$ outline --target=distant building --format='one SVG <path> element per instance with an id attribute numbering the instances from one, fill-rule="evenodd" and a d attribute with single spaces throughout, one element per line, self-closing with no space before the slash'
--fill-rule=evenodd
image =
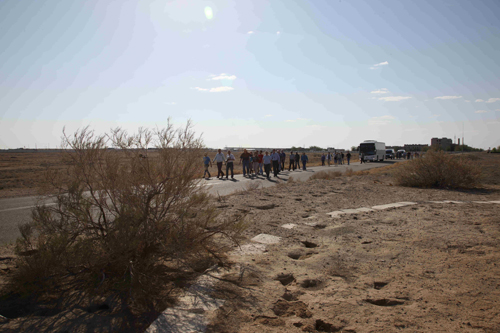
<path id="1" fill-rule="evenodd" d="M 406 151 L 423 151 L 428 149 L 429 145 L 427 144 L 404 144 L 404 148 L 402 148 Z"/>
<path id="2" fill-rule="evenodd" d="M 452 139 L 446 138 L 432 138 L 431 141 L 431 147 L 435 148 L 439 148 L 443 150 L 447 150 L 451 149 L 452 145 L 453 144 Z"/>

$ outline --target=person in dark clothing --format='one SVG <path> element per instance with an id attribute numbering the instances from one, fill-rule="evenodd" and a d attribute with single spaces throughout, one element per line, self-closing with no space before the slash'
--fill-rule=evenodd
<path id="1" fill-rule="evenodd" d="M 281 169 L 283 172 L 285 168 L 286 154 L 284 150 L 282 150 L 280 156 Z"/>
<path id="2" fill-rule="evenodd" d="M 294 171 L 295 169 L 295 162 L 294 164 L 295 158 L 295 154 L 294 156 L 293 152 L 290 152 L 289 159 L 289 167 L 288 171 L 290 171 L 292 167 Z"/>
<path id="3" fill-rule="evenodd" d="M 303 170 L 306 171 L 306 164 L 308 161 L 308 156 L 304 153 L 306 152 L 304 152 L 301 157 L 302 162 L 303 166 Z"/>
<path id="4" fill-rule="evenodd" d="M 350 160 L 351 156 L 350 152 L 347 152 L 346 156 L 347 158 L 347 162 L 349 166 L 350 164 Z"/>
<path id="5" fill-rule="evenodd" d="M 298 152 L 298 150 L 295 155 L 295 165 L 297 169 L 300 169 L 299 164 L 300 166 L 300 156 Z"/>
<path id="6" fill-rule="evenodd" d="M 240 164 L 243 164 L 243 173 L 244 177 L 248 174 L 250 177 L 250 159 L 251 155 L 245 148 L 244 151 L 240 156 Z"/>
<path id="7" fill-rule="evenodd" d="M 322 166 L 326 165 L 325 164 L 325 161 L 326 157 L 324 153 L 323 153 L 321 157 Z"/>

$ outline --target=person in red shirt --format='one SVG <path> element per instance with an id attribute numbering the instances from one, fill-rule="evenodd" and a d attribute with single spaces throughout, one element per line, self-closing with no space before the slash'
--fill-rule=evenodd
<path id="1" fill-rule="evenodd" d="M 263 152 L 262 149 L 258 155 L 258 159 L 260 172 L 261 175 L 265 174 L 263 172 Z"/>

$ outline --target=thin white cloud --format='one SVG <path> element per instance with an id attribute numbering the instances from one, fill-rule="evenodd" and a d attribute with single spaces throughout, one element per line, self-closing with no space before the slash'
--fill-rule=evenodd
<path id="1" fill-rule="evenodd" d="M 208 91 L 213 92 L 227 92 L 233 90 L 234 90 L 234 88 L 225 86 L 221 86 L 221 87 L 212 88 Z"/>
<path id="2" fill-rule="evenodd" d="M 478 110 L 474 112 L 480 114 L 483 113 L 487 113 L 490 111 L 486 110 Z"/>
<path id="3" fill-rule="evenodd" d="M 368 120 L 369 125 L 386 125 L 392 122 L 395 118 L 395 117 L 389 115 L 386 115 L 378 117 L 373 117 Z"/>
<path id="4" fill-rule="evenodd" d="M 377 64 L 375 64 L 371 67 L 369 68 L 372 69 L 376 69 L 380 67 L 380 66 L 384 66 L 389 64 L 388 61 L 385 61 Z"/>
<path id="5" fill-rule="evenodd" d="M 254 31 L 248 31 L 247 34 L 254 34 Z"/>
<path id="6" fill-rule="evenodd" d="M 389 93 L 388 89 L 386 88 L 382 88 L 378 90 L 371 91 L 372 94 L 384 94 Z"/>
<path id="7" fill-rule="evenodd" d="M 430 118 L 435 118 L 441 115 L 437 114 L 433 114 L 435 115 L 431 115 Z"/>
<path id="8" fill-rule="evenodd" d="M 466 103 L 472 102 L 469 100 L 464 100 L 464 102 L 468 102 Z"/>
<path id="9" fill-rule="evenodd" d="M 176 103 L 174 102 L 167 102 L 164 104 L 171 105 L 176 105 Z"/>
<path id="10" fill-rule="evenodd" d="M 296 120 L 288 119 L 289 120 L 285 120 L 285 122 L 296 122 Z"/>
<path id="11" fill-rule="evenodd" d="M 233 90 L 235 88 L 224 86 L 220 86 L 222 87 L 218 87 L 207 89 L 209 88 L 203 88 L 197 87 L 191 88 L 199 91 L 208 92 L 225 92 Z"/>
<path id="12" fill-rule="evenodd" d="M 221 74 L 213 77 L 208 80 L 235 80 L 237 77 L 234 75 L 228 75 L 223 73 Z"/>
<path id="13" fill-rule="evenodd" d="M 395 102 L 404 100 L 409 99 L 413 98 L 412 97 L 406 96 L 390 96 L 386 97 L 382 97 L 378 98 L 378 100 L 382 100 L 388 102 Z"/>
<path id="14" fill-rule="evenodd" d="M 198 87 L 193 87 L 195 88 L 191 88 L 199 91 L 208 91 L 209 89 Z"/>
<path id="15" fill-rule="evenodd" d="M 439 96 L 434 98 L 435 99 L 446 100 L 459 99 L 463 97 L 464 96 Z"/>
<path id="16" fill-rule="evenodd" d="M 484 102 L 484 100 L 482 99 L 476 99 L 475 102 Z"/>
<path id="17" fill-rule="evenodd" d="M 279 31 L 277 31 L 277 35 L 280 35 L 282 33 Z"/>
<path id="18" fill-rule="evenodd" d="M 500 101 L 500 98 L 490 98 L 485 102 L 488 103 L 493 103 L 499 101 Z"/>
<path id="19" fill-rule="evenodd" d="M 270 114 L 268 114 L 264 116 L 266 118 L 271 117 L 274 115 Z"/>

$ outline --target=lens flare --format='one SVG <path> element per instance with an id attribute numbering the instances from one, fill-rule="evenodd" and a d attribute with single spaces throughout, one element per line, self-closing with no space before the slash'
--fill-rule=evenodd
<path id="1" fill-rule="evenodd" d="M 207 6 L 204 10 L 206 18 L 210 20 L 213 18 L 213 11 L 211 7 Z"/>

